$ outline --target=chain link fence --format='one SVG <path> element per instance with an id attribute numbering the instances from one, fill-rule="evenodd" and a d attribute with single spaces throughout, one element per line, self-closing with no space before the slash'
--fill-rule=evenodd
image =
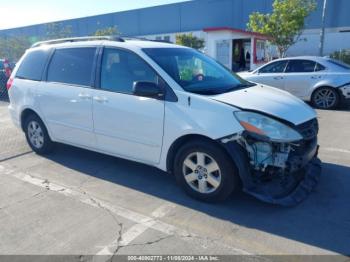
<path id="1" fill-rule="evenodd" d="M 6 85 L 8 78 L 5 73 L 0 70 L 0 101 L 7 102 L 8 102 L 8 95 Z"/>

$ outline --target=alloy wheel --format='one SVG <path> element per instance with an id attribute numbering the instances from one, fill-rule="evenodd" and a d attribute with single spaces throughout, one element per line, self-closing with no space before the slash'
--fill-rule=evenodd
<path id="1" fill-rule="evenodd" d="M 186 181 L 189 186 L 196 191 L 203 194 L 208 194 L 213 192 L 218 189 L 221 183 L 221 171 L 219 166 L 215 160 L 210 156 L 202 152 L 193 152 L 186 157 L 183 163 L 183 174 Z"/>
<path id="2" fill-rule="evenodd" d="M 328 89 L 330 88 L 327 88 L 323 89 L 317 90 L 314 96 L 314 102 L 317 107 L 326 109 L 334 107 L 337 101 L 337 95 L 334 90 Z"/>
<path id="3" fill-rule="evenodd" d="M 43 147 L 44 143 L 44 134 L 42 129 L 38 122 L 34 121 L 30 121 L 28 125 L 28 136 L 31 143 L 35 148 L 39 149 Z"/>

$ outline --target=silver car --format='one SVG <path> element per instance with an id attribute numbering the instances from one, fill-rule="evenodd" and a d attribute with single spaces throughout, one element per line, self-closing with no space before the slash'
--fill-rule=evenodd
<path id="1" fill-rule="evenodd" d="M 266 64 L 251 72 L 238 73 L 243 78 L 252 82 L 264 84 L 287 91 L 305 101 L 311 102 L 314 107 L 322 109 L 332 109 L 337 107 L 344 99 L 350 99 L 350 66 L 342 62 L 329 58 L 305 56 L 303 57 L 298 57 L 278 59 Z"/>

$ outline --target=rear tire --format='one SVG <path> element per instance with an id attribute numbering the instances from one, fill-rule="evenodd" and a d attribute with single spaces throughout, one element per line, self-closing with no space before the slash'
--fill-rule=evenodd
<path id="1" fill-rule="evenodd" d="M 230 157 L 227 154 L 220 146 L 208 140 L 200 139 L 186 144 L 179 149 L 174 161 L 174 173 L 177 181 L 187 194 L 196 199 L 207 202 L 214 202 L 224 200 L 230 196 L 239 183 L 238 172 Z"/>
<path id="2" fill-rule="evenodd" d="M 48 132 L 44 124 L 40 118 L 36 115 L 32 114 L 27 117 L 26 118 L 24 122 L 24 130 L 26 137 L 28 143 L 32 150 L 38 154 L 43 155 L 50 153 L 53 149 L 54 148 L 54 144 L 50 138 L 48 134 Z"/>
<path id="3" fill-rule="evenodd" d="M 314 107 L 320 109 L 334 109 L 338 107 L 340 103 L 340 96 L 336 89 L 335 88 L 327 87 L 323 87 L 316 89 L 313 93 L 311 98 L 311 102 Z"/>

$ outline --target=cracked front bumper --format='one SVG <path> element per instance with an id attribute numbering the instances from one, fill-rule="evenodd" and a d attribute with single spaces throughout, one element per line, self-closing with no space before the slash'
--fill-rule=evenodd
<path id="1" fill-rule="evenodd" d="M 348 100 L 350 100 L 350 84 L 346 86 L 344 86 L 339 88 L 342 94 L 343 98 L 343 99 Z"/>
<path id="2" fill-rule="evenodd" d="M 263 190 L 267 188 L 262 187 L 254 188 L 244 188 L 244 191 L 265 202 L 282 205 L 283 206 L 294 206 L 302 202 L 312 191 L 318 183 L 321 173 L 322 168 L 321 167 L 321 161 L 315 156 L 303 169 L 297 172 L 301 172 L 303 177 L 301 181 L 297 184 L 295 188 L 290 191 L 286 191 L 285 194 L 278 196 L 273 196 L 269 194 L 268 190 Z"/>
<path id="3" fill-rule="evenodd" d="M 301 154 L 296 154 L 290 157 L 288 161 L 290 166 L 288 171 L 279 174 L 279 171 L 271 172 L 269 179 L 265 181 L 257 180 L 257 177 L 266 175 L 261 171 L 258 172 L 251 167 L 249 158 L 245 149 L 236 142 L 230 142 L 225 144 L 226 150 L 228 151 L 237 167 L 243 186 L 243 191 L 265 202 L 286 206 L 295 206 L 304 200 L 314 188 L 319 180 L 321 173 L 321 162 L 317 157 L 318 151 L 317 140 L 316 145 L 312 145 Z"/>

